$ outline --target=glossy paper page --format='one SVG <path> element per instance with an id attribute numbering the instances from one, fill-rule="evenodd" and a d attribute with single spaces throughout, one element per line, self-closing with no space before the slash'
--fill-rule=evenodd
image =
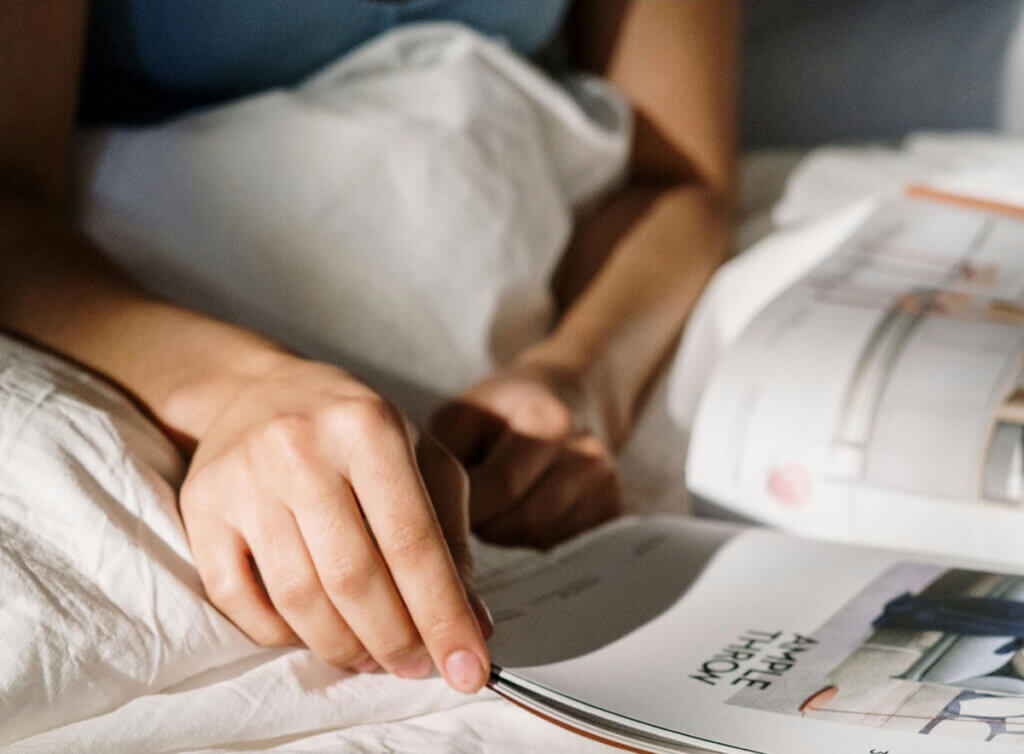
<path id="1" fill-rule="evenodd" d="M 491 645 L 500 680 L 641 731 L 717 749 L 765 752 L 825 751 L 854 754 L 956 751 L 997 751 L 1024 746 L 1024 660 L 1014 638 L 1024 633 L 1024 626 L 986 623 L 983 615 L 1012 601 L 1024 607 L 1024 581 L 1019 576 L 920 562 L 893 553 L 792 538 L 759 530 L 740 531 L 681 519 L 622 522 L 552 555 L 547 565 L 485 590 L 484 597 L 495 612 L 498 627 Z M 954 623 L 934 621 L 935 604 L 956 616 Z M 980 631 L 979 635 L 961 635 L 950 629 Z"/>

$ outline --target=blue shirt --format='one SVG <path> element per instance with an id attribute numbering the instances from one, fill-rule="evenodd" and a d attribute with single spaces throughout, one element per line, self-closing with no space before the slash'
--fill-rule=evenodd
<path id="1" fill-rule="evenodd" d="M 740 129 L 744 146 L 807 145 L 821 142 L 896 138 L 914 129 L 993 129 L 999 121 L 1003 76 L 1010 39 L 1021 15 L 1021 0 L 970 3 L 959 0 L 753 0 L 745 4 Z M 81 114 L 86 122 L 136 122 L 153 120 L 272 87 L 293 84 L 369 39 L 400 24 L 434 20 L 458 21 L 491 36 L 500 36 L 525 57 L 536 57 L 557 39 L 569 0 L 137 0 L 91 0 Z"/>
<path id="2" fill-rule="evenodd" d="M 293 84 L 366 41 L 399 25 L 421 21 L 456 21 L 504 40 L 527 58 L 538 54 L 557 37 L 569 0 L 261 0 L 92 0 L 90 14 L 82 95 L 82 119 L 89 122 L 138 122 L 158 119 L 184 110 L 241 96 L 266 88 Z"/>

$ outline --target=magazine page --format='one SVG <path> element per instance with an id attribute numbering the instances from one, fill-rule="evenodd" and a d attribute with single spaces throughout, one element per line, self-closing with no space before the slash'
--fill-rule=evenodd
<path id="1" fill-rule="evenodd" d="M 1024 211 L 907 196 L 884 204 L 835 252 L 761 312 L 718 364 L 701 398 L 687 457 L 687 484 L 696 497 L 766 523 L 816 536 L 1010 562 L 1024 562 L 1024 520 L 1019 510 L 1024 502 L 1024 382 L 1021 375 L 1024 323 Z"/>
<path id="2" fill-rule="evenodd" d="M 601 530 L 549 558 L 539 568 L 484 587 L 481 594 L 494 612 L 497 630 L 489 645 L 497 669 L 495 686 L 522 690 L 517 699 L 529 706 L 528 697 L 553 700 L 563 721 L 577 717 L 593 733 L 605 719 L 610 740 L 635 741 L 676 741 L 712 750 L 785 754 L 826 751 L 841 754 L 909 754 L 938 751 L 995 752 L 1024 744 L 1024 576 L 981 567 L 934 564 L 902 554 L 792 537 L 763 530 L 739 530 L 682 519 L 627 520 Z M 641 743 L 640 749 L 669 750 Z"/>

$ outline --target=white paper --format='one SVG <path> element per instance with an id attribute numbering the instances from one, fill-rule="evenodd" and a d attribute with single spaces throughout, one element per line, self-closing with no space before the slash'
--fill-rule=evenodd
<path id="1" fill-rule="evenodd" d="M 889 602 L 905 593 L 943 598 L 970 596 L 1024 600 L 1024 576 L 923 561 L 902 554 L 800 539 L 761 530 L 739 531 L 682 519 L 624 521 L 556 554 L 543 569 L 485 591 L 484 597 L 495 610 L 498 628 L 491 649 L 503 682 L 555 701 L 589 721 L 604 719 L 618 727 L 715 750 L 773 753 L 810 752 L 909 754 L 940 751 L 985 752 L 1024 746 L 1024 668 L 1020 651 L 996 654 L 1013 637 L 964 637 L 938 631 L 872 627 Z M 527 648 L 519 638 L 529 630 L 542 640 Z"/>
<path id="2" fill-rule="evenodd" d="M 687 465 L 688 486 L 697 496 L 760 521 L 817 536 L 1008 562 L 1023 562 L 1020 467 L 1012 462 L 1013 449 L 992 441 L 1006 425 L 1021 426 L 1019 390 L 1024 334 L 1024 221 L 1014 216 L 905 197 L 885 203 L 828 258 L 766 307 L 721 360 L 703 393 L 695 421 Z"/>

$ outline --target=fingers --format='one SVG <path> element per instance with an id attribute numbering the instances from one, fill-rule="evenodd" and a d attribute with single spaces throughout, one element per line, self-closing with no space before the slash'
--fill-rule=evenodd
<path id="1" fill-rule="evenodd" d="M 350 487 L 337 473 L 324 468 L 318 474 L 290 480 L 296 487 L 297 498 L 293 506 L 300 531 L 307 545 L 320 581 L 328 598 L 376 662 L 393 674 L 405 678 L 423 678 L 430 674 L 433 667 L 411 618 L 380 554 L 366 529 L 361 512 Z"/>
<path id="2" fill-rule="evenodd" d="M 472 590 L 472 557 L 469 545 L 469 519 L 467 505 L 469 490 L 469 480 L 464 470 L 451 454 L 429 435 L 423 434 L 417 446 L 417 457 L 421 473 L 433 503 L 437 517 L 457 569 L 463 582 L 471 608 L 477 620 L 485 639 L 489 639 L 494 630 L 493 618 L 485 604 Z"/>
<path id="3" fill-rule="evenodd" d="M 250 564 L 248 548 L 239 534 L 214 518 L 189 525 L 189 538 L 196 564 L 208 597 L 213 605 L 255 642 L 263 646 L 285 646 L 298 643 L 298 637 L 275 609 L 263 588 L 258 582 Z"/>
<path id="4" fill-rule="evenodd" d="M 279 614 L 311 650 L 322 660 L 338 667 L 351 668 L 366 662 L 370 657 L 366 649 L 335 608 L 325 592 L 292 513 L 282 504 L 262 506 L 258 520 L 246 535 L 271 601 Z"/>
<path id="5" fill-rule="evenodd" d="M 457 401 L 446 405 L 433 417 L 430 426 L 430 433 L 462 463 L 467 467 L 472 467 L 481 462 L 491 446 L 500 438 L 507 426 L 504 420 L 492 413 L 467 403 Z"/>
<path id="6" fill-rule="evenodd" d="M 463 468 L 446 449 L 428 434 L 422 434 L 416 448 L 417 462 L 444 536 L 457 570 L 464 583 L 470 583 L 472 568 L 472 558 L 468 540 L 469 530 L 468 498 L 469 494 L 469 480 Z"/>
<path id="7" fill-rule="evenodd" d="M 302 640 L 327 662 L 364 668 L 377 661 L 400 676 L 425 676 L 435 664 L 455 690 L 479 691 L 489 677 L 490 663 L 482 632 L 488 620 L 470 598 L 459 575 L 470 573 L 465 514 L 466 481 L 450 456 L 437 448 L 425 452 L 436 457 L 426 473 L 438 495 L 440 516 L 436 514 L 401 415 L 381 399 L 340 372 L 324 365 L 291 364 L 255 381 L 218 418 L 200 441 L 181 492 L 181 509 L 204 581 L 215 604 L 260 644 L 284 644 Z"/>
<path id="8" fill-rule="evenodd" d="M 540 478 L 548 468 L 565 450 L 559 443 L 509 432 L 497 443 L 482 464 L 470 471 L 471 505 L 471 522 L 474 529 L 479 527 L 510 509 Z"/>
<path id="9" fill-rule="evenodd" d="M 416 464 L 413 450 L 398 418 L 389 414 L 386 408 L 375 417 L 365 416 L 360 419 L 358 433 L 363 441 L 347 446 L 347 471 L 361 508 L 375 536 L 380 551 L 416 627 L 436 665 L 454 689 L 472 693 L 482 688 L 489 675 L 489 658 L 479 625 L 469 603 Z M 352 427 L 339 430 L 339 436 L 352 437 Z M 342 421 L 351 421 L 349 414 Z"/>
<path id="10" fill-rule="evenodd" d="M 623 514 L 621 490 L 617 476 L 613 473 L 608 473 L 597 481 L 594 486 L 582 494 L 577 504 L 570 506 L 563 516 L 550 524 L 541 547 L 550 547 L 617 517 Z"/>
<path id="11" fill-rule="evenodd" d="M 503 544 L 525 544 L 545 548 L 618 515 L 621 511 L 621 494 L 616 475 L 609 459 L 597 439 L 585 436 L 571 443 L 572 450 L 553 463 L 515 505 L 479 528 L 479 534 L 488 541 Z"/>

